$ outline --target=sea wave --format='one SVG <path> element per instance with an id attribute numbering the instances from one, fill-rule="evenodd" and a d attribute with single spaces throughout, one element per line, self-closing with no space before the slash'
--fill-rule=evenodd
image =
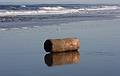
<path id="1" fill-rule="evenodd" d="M 50 15 L 65 14 L 71 14 L 75 13 L 73 14 L 77 13 L 81 14 L 92 13 L 90 12 L 94 13 L 92 12 L 96 13 L 97 11 L 97 14 L 99 10 L 99 12 L 112 11 L 113 12 L 115 10 L 119 10 L 120 8 L 119 6 L 103 6 L 88 8 L 68 8 L 60 6 L 55 6 L 57 7 L 39 7 L 38 9 L 34 10 L 27 10 L 23 9 L 17 10 L 0 10 L 0 15 L 1 17 L 6 16 L 16 16 L 23 15 L 21 16 L 28 15 Z"/>

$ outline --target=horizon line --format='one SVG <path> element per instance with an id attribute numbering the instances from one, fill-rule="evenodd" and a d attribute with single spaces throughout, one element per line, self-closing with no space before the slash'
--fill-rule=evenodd
<path id="1" fill-rule="evenodd" d="M 94 4 L 92 5 L 97 4 L 107 4 L 110 5 L 108 4 L 113 5 L 120 5 L 119 3 L 42 3 L 30 2 L 23 2 L 25 3 L 21 2 L 0 2 L 0 5 L 33 5 L 37 4 L 35 5 L 44 4 Z"/>

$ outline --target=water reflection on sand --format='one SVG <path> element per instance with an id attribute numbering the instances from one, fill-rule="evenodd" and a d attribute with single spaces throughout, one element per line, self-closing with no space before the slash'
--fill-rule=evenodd
<path id="1" fill-rule="evenodd" d="M 44 59 L 47 66 L 51 67 L 54 66 L 58 66 L 68 64 L 75 64 L 80 62 L 80 55 L 79 51 L 72 51 L 68 52 L 56 53 L 50 53 L 45 55 Z"/>

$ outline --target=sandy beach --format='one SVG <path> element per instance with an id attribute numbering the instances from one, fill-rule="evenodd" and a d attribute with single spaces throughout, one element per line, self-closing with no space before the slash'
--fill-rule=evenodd
<path id="1" fill-rule="evenodd" d="M 120 75 L 119 71 L 120 69 L 120 65 L 119 67 L 120 61 L 119 62 L 120 54 L 120 46 L 119 48 L 120 42 L 120 28 L 119 23 L 120 25 L 120 20 L 118 19 L 115 19 L 111 20 L 103 20 L 83 21 L 76 21 L 64 23 L 60 23 L 56 25 L 57 24 L 43 26 L 31 28 L 25 28 L 13 29 L 1 30 L 0 33 L 0 76 L 9 76 L 7 75 L 16 76 L 37 76 L 44 75 L 42 76 L 54 75 L 67 76 L 71 76 L 75 75 L 76 76 L 103 76 L 107 76 Z M 49 67 L 45 64 L 44 57 L 47 54 L 44 49 L 44 44 L 45 40 L 53 38 L 65 38 L 67 37 L 76 37 L 80 39 L 81 43 L 79 52 L 80 54 L 80 62 L 76 64 L 66 64 L 61 66 L 57 66 Z M 21 23 L 19 24 L 17 25 L 21 25 Z M 40 25 L 37 23 L 36 23 L 36 24 Z"/>

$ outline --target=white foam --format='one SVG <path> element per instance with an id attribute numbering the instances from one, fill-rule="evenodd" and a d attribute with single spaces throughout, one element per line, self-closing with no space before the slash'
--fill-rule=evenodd
<path id="1" fill-rule="evenodd" d="M 8 29 L 0 28 L 0 31 L 6 31 Z"/>
<path id="2" fill-rule="evenodd" d="M 41 7 L 38 9 L 49 11 L 54 11 L 65 10 L 66 8 L 58 6 L 56 7 Z"/>
<path id="3" fill-rule="evenodd" d="M 93 8 L 88 9 L 86 10 L 95 11 L 96 9 L 96 11 L 109 10 L 113 10 L 120 9 L 120 7 L 116 6 L 101 6 L 103 7 Z"/>
<path id="4" fill-rule="evenodd" d="M 58 14 L 65 14 L 75 12 L 79 12 L 79 10 L 73 9 L 68 9 L 64 10 L 48 10 L 50 11 L 46 10 L 34 10 L 28 11 L 24 10 L 18 11 L 8 11 L 0 12 L 0 16 L 10 16 L 23 15 L 45 15 Z"/>
<path id="5" fill-rule="evenodd" d="M 29 27 L 22 27 L 22 29 L 29 29 Z"/>
<path id="6" fill-rule="evenodd" d="M 25 5 L 21 5 L 22 8 L 23 6 L 23 8 L 27 6 Z"/>

